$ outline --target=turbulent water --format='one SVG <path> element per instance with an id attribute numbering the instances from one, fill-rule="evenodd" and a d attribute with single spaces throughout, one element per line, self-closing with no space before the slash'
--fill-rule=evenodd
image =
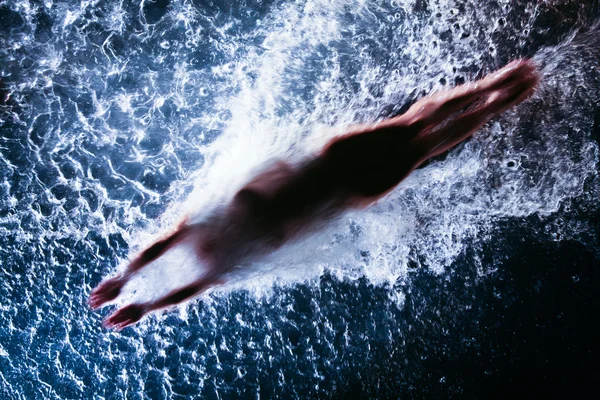
<path id="1" fill-rule="evenodd" d="M 522 392 L 549 397 L 591 388 L 597 372 L 598 345 L 591 321 L 598 316 L 597 286 L 600 282 L 598 144 L 600 129 L 600 9 L 597 1 L 321 0 L 290 0 L 31 1 L 0 1 L 0 399 L 67 398 L 438 398 L 453 397 L 486 398 Z M 150 317 L 122 332 L 105 331 L 100 324 L 111 308 L 92 313 L 84 303 L 93 287 L 125 264 L 128 257 L 185 215 L 200 219 L 216 205 L 228 200 L 253 169 L 267 160 L 310 153 L 352 124 L 376 121 L 402 112 L 418 97 L 483 75 L 518 57 L 533 57 L 543 73 L 542 84 L 534 97 L 485 126 L 475 137 L 413 173 L 398 188 L 370 209 L 342 216 L 325 231 L 297 243 L 255 265 L 241 266 L 224 286 L 173 311 Z M 168 257 L 129 292 L 129 298 L 142 297 L 190 273 L 187 257 Z"/>

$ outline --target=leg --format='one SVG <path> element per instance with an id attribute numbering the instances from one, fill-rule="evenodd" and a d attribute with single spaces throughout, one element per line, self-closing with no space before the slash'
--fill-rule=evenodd
<path id="1" fill-rule="evenodd" d="M 154 261 L 164 254 L 167 250 L 175 245 L 185 238 L 190 232 L 193 226 L 185 225 L 181 225 L 174 233 L 167 237 L 156 242 L 145 250 L 132 261 L 128 266 L 125 272 L 103 282 L 92 291 L 88 303 L 92 309 L 98 308 L 105 303 L 114 299 L 120 294 L 122 288 L 133 275 L 145 266 Z"/>
<path id="2" fill-rule="evenodd" d="M 464 140 L 492 118 L 524 100 L 532 95 L 539 81 L 539 77 L 532 64 L 522 62 L 519 75 L 503 81 L 498 85 L 493 85 L 493 90 L 480 98 L 477 104 L 472 105 L 470 110 L 449 118 L 441 123 L 426 128 L 413 142 L 419 152 L 423 154 L 421 162 L 443 153 Z"/>
<path id="3" fill-rule="evenodd" d="M 433 94 L 418 101 L 404 114 L 396 118 L 383 122 L 383 124 L 393 124 L 396 119 L 410 125 L 416 126 L 419 130 L 431 125 L 440 123 L 455 113 L 461 112 L 470 105 L 477 102 L 491 93 L 503 87 L 509 86 L 523 79 L 524 76 L 535 75 L 535 68 L 530 60 L 516 60 L 499 70 L 474 83 L 468 83 L 449 90 Z"/>
<path id="4" fill-rule="evenodd" d="M 191 284 L 179 289 L 173 291 L 167 295 L 155 301 L 151 302 L 135 304 L 131 304 L 119 310 L 110 316 L 106 318 L 103 324 L 105 328 L 113 328 L 120 330 L 139 321 L 144 315 L 152 311 L 178 304 L 204 291 L 213 285 L 222 283 L 221 279 L 210 277 L 206 277 L 198 280 Z"/>
<path id="5" fill-rule="evenodd" d="M 332 185 L 341 186 L 341 191 L 350 197 L 350 206 L 363 206 L 376 200 L 391 190 L 426 159 L 442 153 L 464 140 L 491 118 L 531 95 L 539 80 L 538 74 L 530 61 L 518 61 L 474 84 L 467 85 L 423 99 L 412 107 L 406 114 L 375 125 L 369 126 L 332 140 L 321 153 L 331 177 Z"/>

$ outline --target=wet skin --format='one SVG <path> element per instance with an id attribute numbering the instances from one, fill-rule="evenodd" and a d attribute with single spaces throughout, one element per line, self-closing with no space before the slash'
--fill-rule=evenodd
<path id="1" fill-rule="evenodd" d="M 489 120 L 532 95 L 539 81 L 539 74 L 530 60 L 518 60 L 476 82 L 459 86 L 453 89 L 433 94 L 418 101 L 403 115 L 374 124 L 358 127 L 328 143 L 321 151 L 298 165 L 277 162 L 257 176 L 236 193 L 228 206 L 218 212 L 205 223 L 191 225 L 184 222 L 168 236 L 157 241 L 132 260 L 124 273 L 105 281 L 92 291 L 89 300 L 90 308 L 95 309 L 116 298 L 127 281 L 142 268 L 160 257 L 169 249 L 184 242 L 192 244 L 201 262 L 208 267 L 206 275 L 184 287 L 175 290 L 158 300 L 125 306 L 104 320 L 104 327 L 121 329 L 138 321 L 147 313 L 188 300 L 221 281 L 221 277 L 235 266 L 258 259 L 288 242 L 322 226 L 330 219 L 348 209 L 367 206 L 385 195 L 421 164 L 430 158 L 443 153 L 466 139 Z"/>

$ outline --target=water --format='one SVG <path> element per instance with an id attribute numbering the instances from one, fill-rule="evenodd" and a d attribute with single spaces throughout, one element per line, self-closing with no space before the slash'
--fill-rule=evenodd
<path id="1" fill-rule="evenodd" d="M 552 398 L 593 389 L 599 351 L 593 322 L 598 310 L 598 150 L 600 85 L 599 6 L 597 1 L 534 1 L 508 2 L 311 0 L 224 2 L 169 0 L 150 2 L 71 1 L 61 2 L 0 2 L 0 398 L 346 398 L 359 395 L 365 398 L 505 397 L 519 393 Z M 415 97 L 481 76 L 520 56 L 533 57 L 541 67 L 544 83 L 532 99 L 487 125 L 474 138 L 412 174 L 400 187 L 368 211 L 346 214 L 325 231 L 233 274 L 230 283 L 176 310 L 145 319 L 134 328 L 117 333 L 101 329 L 101 320 L 111 309 L 93 313 L 84 304 L 90 292 L 104 277 L 123 267 L 128 257 L 187 213 L 200 220 L 216 204 L 228 199 L 256 166 L 273 157 L 292 157 L 312 151 L 352 124 L 374 121 L 403 112 Z M 173 281 L 185 275 L 188 262 L 167 259 L 129 292 L 130 299 L 147 296 L 162 286 L 161 267 Z"/>

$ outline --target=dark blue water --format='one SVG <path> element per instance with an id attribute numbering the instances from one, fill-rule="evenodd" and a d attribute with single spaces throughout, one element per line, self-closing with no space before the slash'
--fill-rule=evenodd
<path id="1" fill-rule="evenodd" d="M 166 0 L 136 2 L 0 1 L 0 399 L 84 398 L 502 398 L 525 394 L 537 399 L 600 394 L 597 384 L 599 345 L 595 321 L 598 316 L 600 282 L 598 144 L 600 133 L 600 7 L 597 1 L 400 1 L 319 0 L 226 2 Z M 204 211 L 230 195 L 252 167 L 271 157 L 309 152 L 349 125 L 399 114 L 418 96 L 476 78 L 524 55 L 537 60 L 544 82 L 534 97 L 488 125 L 471 140 L 415 172 L 398 189 L 368 211 L 344 215 L 326 231 L 256 265 L 242 267 L 229 284 L 174 311 L 150 317 L 122 332 L 105 331 L 100 324 L 111 308 L 92 313 L 85 304 L 91 289 L 126 263 L 127 258 L 187 211 L 201 219 Z M 164 283 L 152 274 L 130 296 L 144 296 Z M 184 278 L 184 267 L 169 259 L 161 267 Z"/>

